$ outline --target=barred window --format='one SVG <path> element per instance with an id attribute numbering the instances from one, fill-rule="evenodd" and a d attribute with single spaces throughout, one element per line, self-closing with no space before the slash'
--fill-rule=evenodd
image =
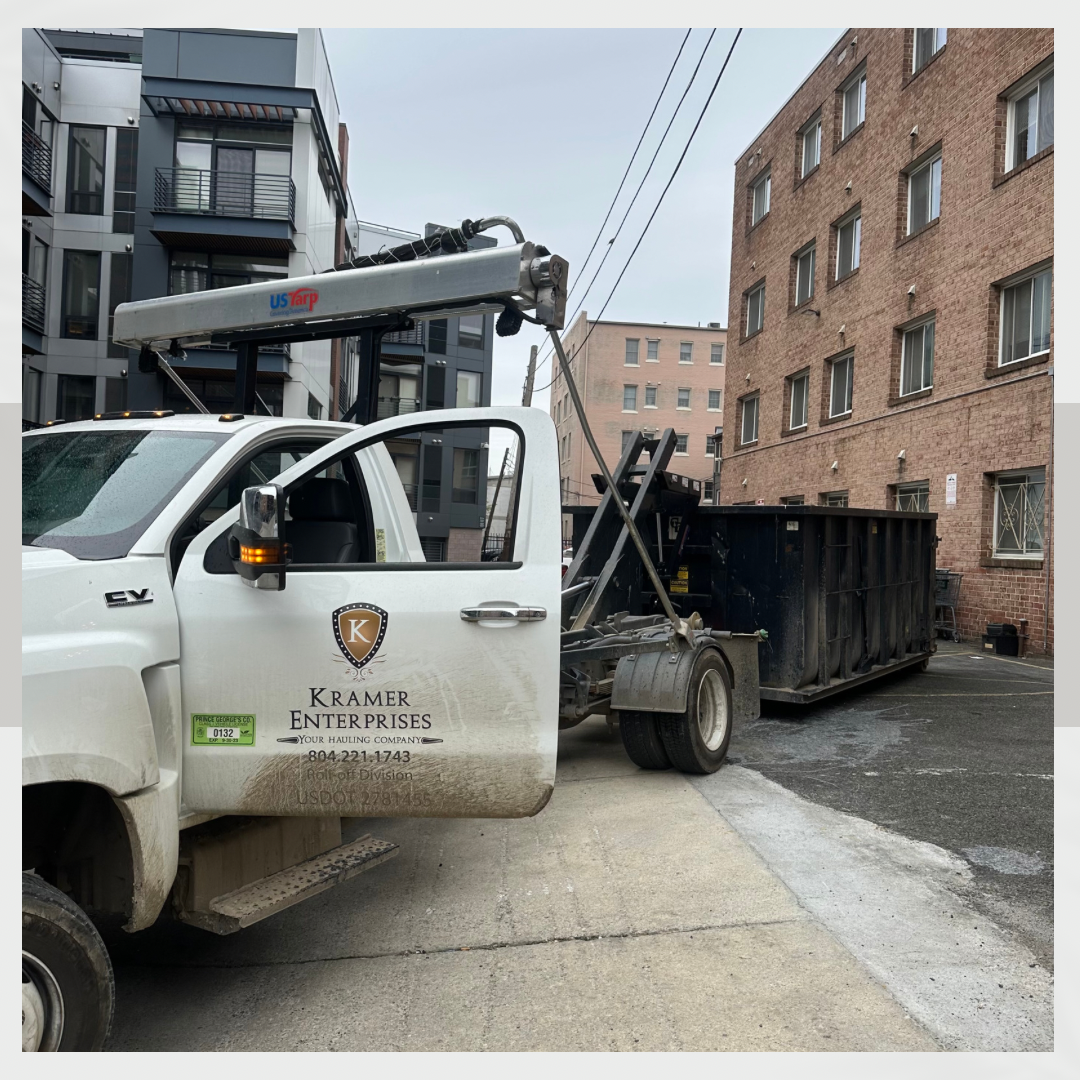
<path id="1" fill-rule="evenodd" d="M 995 477 L 994 556 L 1010 558 L 1041 558 L 1043 553 L 1045 470 L 1040 468 L 1025 471 L 999 474 Z"/>
<path id="2" fill-rule="evenodd" d="M 921 481 L 896 486 L 896 510 L 912 512 L 929 512 L 929 481 Z"/>

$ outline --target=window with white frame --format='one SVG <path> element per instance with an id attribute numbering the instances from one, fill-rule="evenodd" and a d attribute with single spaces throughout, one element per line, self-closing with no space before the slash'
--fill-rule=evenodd
<path id="1" fill-rule="evenodd" d="M 657 387 L 654 385 L 647 385 L 645 389 L 645 401 L 644 403 L 646 408 L 657 408 Z"/>
<path id="2" fill-rule="evenodd" d="M 635 433 L 633 430 L 623 430 L 621 433 L 621 452 L 625 452 L 631 441 Z"/>
<path id="3" fill-rule="evenodd" d="M 851 412 L 852 406 L 853 378 L 853 353 L 830 362 L 830 404 L 829 417 L 843 416 Z"/>
<path id="4" fill-rule="evenodd" d="M 710 364 L 715 365 L 724 365 L 724 343 L 712 343 L 710 347 Z"/>
<path id="5" fill-rule="evenodd" d="M 628 339 L 625 340 L 625 365 L 630 366 L 638 366 L 639 362 L 639 339 Z"/>
<path id="6" fill-rule="evenodd" d="M 842 90 L 842 140 L 847 138 L 865 119 L 866 97 L 866 73 L 864 68 L 845 84 Z"/>
<path id="7" fill-rule="evenodd" d="M 647 339 L 647 361 L 658 362 L 659 339 Z"/>
<path id="8" fill-rule="evenodd" d="M 908 174 L 908 200 L 907 233 L 911 234 L 940 216 L 941 182 L 942 159 L 940 152 L 936 156 Z"/>
<path id="9" fill-rule="evenodd" d="M 713 503 L 714 495 L 714 482 L 707 480 L 704 483 L 703 502 L 709 504 Z"/>
<path id="10" fill-rule="evenodd" d="M 930 489 L 928 480 L 896 485 L 896 492 L 895 509 L 899 511 L 916 512 L 928 512 Z"/>
<path id="11" fill-rule="evenodd" d="M 995 498 L 994 525 L 994 556 L 1006 558 L 1041 558 L 1043 554 L 1045 469 L 1040 468 L 999 474 L 994 477 Z"/>
<path id="12" fill-rule="evenodd" d="M 771 169 L 757 180 L 752 187 L 752 225 L 756 225 L 769 211 L 770 205 L 771 183 Z"/>
<path id="13" fill-rule="evenodd" d="M 676 443 L 675 454 L 682 455 L 688 455 L 688 433 L 677 434 L 676 435 Z"/>
<path id="14" fill-rule="evenodd" d="M 693 342 L 680 342 L 680 346 L 679 363 L 684 364 L 689 364 L 693 362 Z"/>
<path id="15" fill-rule="evenodd" d="M 761 330 L 763 325 L 763 316 L 765 296 L 765 286 L 764 282 L 747 293 L 747 318 L 746 333 L 747 337 Z"/>
<path id="16" fill-rule="evenodd" d="M 716 449 L 716 435 L 706 435 L 706 456 L 715 457 Z"/>
<path id="17" fill-rule="evenodd" d="M 814 292 L 815 258 L 816 244 L 812 243 L 795 255 L 796 263 L 796 306 L 800 306 L 812 299 Z"/>
<path id="18" fill-rule="evenodd" d="M 903 335 L 900 384 L 900 395 L 905 396 L 931 388 L 933 384 L 935 321 L 932 319 L 916 327 L 906 330 Z"/>
<path id="19" fill-rule="evenodd" d="M 637 411 L 637 385 L 624 385 L 623 402 L 623 411 Z"/>
<path id="20" fill-rule="evenodd" d="M 845 508 L 849 506 L 848 491 L 838 491 L 823 493 L 821 497 L 821 501 L 822 505 L 832 507 Z"/>
<path id="21" fill-rule="evenodd" d="M 741 444 L 743 445 L 757 441 L 758 435 L 758 422 L 759 398 L 756 394 L 742 400 Z"/>
<path id="22" fill-rule="evenodd" d="M 806 427 L 808 422 L 809 369 L 790 377 L 790 386 L 789 430 L 796 430 Z"/>
<path id="23" fill-rule="evenodd" d="M 810 172 L 820 164 L 821 133 L 822 131 L 820 113 L 820 109 L 801 132 L 801 177 L 805 178 Z"/>
<path id="24" fill-rule="evenodd" d="M 947 29 L 917 28 L 914 32 L 913 72 L 919 71 L 947 42 Z"/>
<path id="25" fill-rule="evenodd" d="M 691 388 L 681 387 L 677 389 L 677 409 L 690 409 Z"/>
<path id="26" fill-rule="evenodd" d="M 999 367 L 1011 363 L 1048 352 L 1050 347 L 1050 321 L 1052 268 L 1047 267 L 1022 280 L 1001 288 Z"/>
<path id="27" fill-rule="evenodd" d="M 1010 170 L 1054 143 L 1054 74 L 1051 68 L 1033 80 L 1026 83 L 1010 97 L 1008 111 L 1006 170 Z"/>
<path id="28" fill-rule="evenodd" d="M 781 497 L 780 501 L 781 505 L 792 506 L 800 506 L 805 504 L 805 497 L 801 495 L 789 496 Z"/>
<path id="29" fill-rule="evenodd" d="M 844 219 L 837 227 L 837 248 L 836 281 L 842 280 L 859 268 L 860 262 L 861 234 L 861 210 Z"/>
<path id="30" fill-rule="evenodd" d="M 721 389 L 708 389 L 708 403 L 707 410 L 713 412 L 717 412 L 722 411 L 722 395 L 723 393 Z"/>

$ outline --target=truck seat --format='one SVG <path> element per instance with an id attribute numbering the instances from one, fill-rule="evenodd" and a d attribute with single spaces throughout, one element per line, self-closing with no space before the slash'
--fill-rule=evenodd
<path id="1" fill-rule="evenodd" d="M 290 546 L 292 561 L 296 563 L 354 563 L 359 561 L 359 535 L 349 487 L 345 480 L 334 478 L 313 478 L 289 495 L 289 509 L 292 519 L 286 526 L 286 538 Z"/>

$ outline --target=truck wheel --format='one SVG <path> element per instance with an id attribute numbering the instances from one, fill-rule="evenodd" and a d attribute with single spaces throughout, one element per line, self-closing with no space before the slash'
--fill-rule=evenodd
<path id="1" fill-rule="evenodd" d="M 682 772 L 697 774 L 713 773 L 718 769 L 726 755 L 732 732 L 732 694 L 730 680 L 724 661 L 714 650 L 703 650 L 695 661 L 688 690 L 688 710 L 682 714 L 658 714 L 658 725 L 663 744 L 671 763 Z"/>
<path id="2" fill-rule="evenodd" d="M 656 715 L 650 712 L 639 712 L 619 711 L 619 730 L 626 753 L 633 763 L 642 769 L 660 770 L 670 768 L 671 764 L 659 733 Z"/>
<path id="3" fill-rule="evenodd" d="M 35 875 L 23 873 L 22 946 L 23 1022 L 23 1051 L 97 1051 L 103 1048 L 111 1024 L 115 993 L 113 971 L 104 943 L 88 917 L 70 898 Z"/>

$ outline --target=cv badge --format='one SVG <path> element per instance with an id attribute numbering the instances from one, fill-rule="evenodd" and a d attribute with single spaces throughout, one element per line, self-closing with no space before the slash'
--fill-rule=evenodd
<path id="1" fill-rule="evenodd" d="M 388 622 L 388 613 L 375 605 L 359 603 L 345 606 L 334 611 L 332 617 L 335 639 L 339 648 L 347 660 L 357 669 L 362 669 L 374 658 L 384 639 Z"/>

